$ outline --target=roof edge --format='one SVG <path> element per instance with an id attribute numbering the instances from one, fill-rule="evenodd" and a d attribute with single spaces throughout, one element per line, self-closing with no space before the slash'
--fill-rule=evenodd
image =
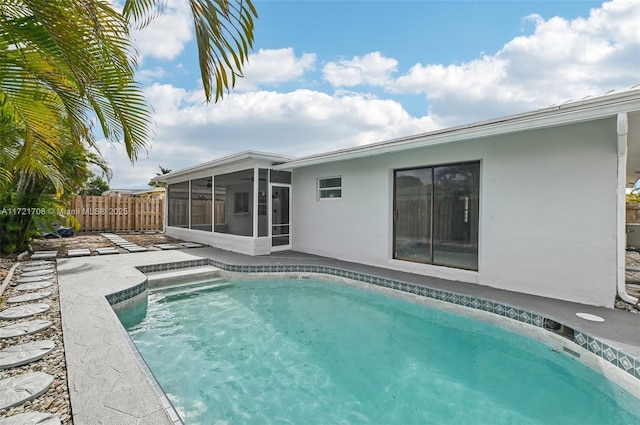
<path id="1" fill-rule="evenodd" d="M 198 164 L 152 178 L 151 181 L 161 182 L 165 182 L 169 179 L 204 170 L 212 167 L 230 164 L 244 160 L 251 159 L 268 161 L 276 163 L 291 161 L 293 157 L 256 151 L 248 150 L 203 163 Z"/>
<path id="2" fill-rule="evenodd" d="M 640 89 L 633 89 L 595 97 L 587 97 L 577 101 L 571 101 L 537 110 L 465 125 L 457 126 L 361 146 L 312 155 L 288 161 L 273 168 L 276 169 L 291 169 L 320 164 L 328 162 L 353 159 L 379 155 L 409 149 L 467 140 L 484 137 L 519 132 L 532 129 L 550 127 L 595 119 L 640 109 Z"/>

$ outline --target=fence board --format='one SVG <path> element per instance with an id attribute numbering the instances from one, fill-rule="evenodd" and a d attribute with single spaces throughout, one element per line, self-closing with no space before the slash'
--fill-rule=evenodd
<path id="1" fill-rule="evenodd" d="M 626 223 L 640 223 L 640 204 L 636 203 L 626 203 Z"/>
<path id="2" fill-rule="evenodd" d="M 79 196 L 74 199 L 71 214 L 80 223 L 80 232 L 115 232 L 138 231 L 163 231 L 164 203 L 162 199 L 123 197 Z"/>

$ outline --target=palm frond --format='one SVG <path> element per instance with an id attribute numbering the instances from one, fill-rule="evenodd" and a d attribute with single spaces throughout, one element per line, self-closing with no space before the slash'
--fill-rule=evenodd
<path id="1" fill-rule="evenodd" d="M 5 51 L 16 51 L 5 60 L 13 68 L 3 75 L 0 63 L 0 84 L 4 80 L 27 74 L 54 92 L 63 104 L 73 132 L 79 137 L 84 134 L 91 116 L 95 116 L 106 139 L 115 142 L 123 142 L 130 159 L 135 162 L 138 152 L 146 146 L 151 134 L 151 113 L 141 88 L 135 83 L 134 76 L 135 56 L 129 37 L 129 22 L 106 2 L 94 0 L 76 1 L 52 0 L 7 0 L 0 8 L 0 40 L 4 41 Z"/>

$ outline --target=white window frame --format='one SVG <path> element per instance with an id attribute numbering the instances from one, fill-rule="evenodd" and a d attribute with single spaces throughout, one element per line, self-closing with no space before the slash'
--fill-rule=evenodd
<path id="1" fill-rule="evenodd" d="M 252 199 L 249 195 L 251 194 L 247 191 L 243 191 L 241 192 L 234 192 L 234 215 L 246 215 L 250 214 L 251 210 L 251 203 Z M 240 210 L 238 201 L 239 196 L 246 199 L 246 212 L 244 209 Z"/>
<path id="2" fill-rule="evenodd" d="M 342 181 L 342 175 L 337 175 L 335 176 L 321 177 L 317 179 L 316 188 L 317 186 L 317 200 L 322 201 L 331 201 L 340 200 L 342 197 L 342 192 L 343 188 Z M 327 187 L 321 188 L 321 182 L 326 180 L 330 180 L 333 179 L 340 179 L 340 186 L 331 187 Z M 328 197 L 322 197 L 322 192 L 332 191 L 336 190 L 340 190 L 340 196 Z"/>

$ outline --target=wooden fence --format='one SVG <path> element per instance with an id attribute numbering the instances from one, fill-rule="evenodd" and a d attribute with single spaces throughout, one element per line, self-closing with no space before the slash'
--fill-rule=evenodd
<path id="1" fill-rule="evenodd" d="M 640 223 L 640 204 L 636 203 L 626 203 L 626 223 Z"/>
<path id="2" fill-rule="evenodd" d="M 114 232 L 137 231 L 163 231 L 164 217 L 164 203 L 162 199 L 126 197 L 79 196 L 74 199 L 71 213 L 80 224 L 80 232 Z"/>

